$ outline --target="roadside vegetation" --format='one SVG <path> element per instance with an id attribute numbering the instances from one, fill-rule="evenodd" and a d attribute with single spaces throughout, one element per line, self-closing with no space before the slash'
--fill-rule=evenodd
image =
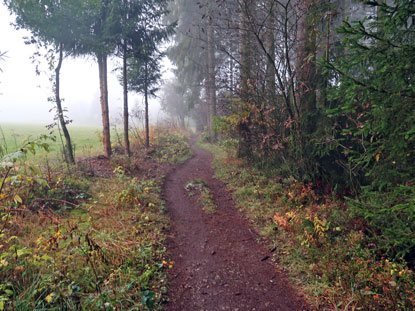
<path id="1" fill-rule="evenodd" d="M 218 144 L 198 143 L 203 148 L 215 154 L 214 166 L 216 170 L 216 176 L 227 184 L 240 208 L 260 234 L 265 237 L 271 249 L 275 249 L 274 256 L 282 268 L 287 269 L 293 280 L 313 301 L 318 310 L 415 310 L 415 274 L 408 262 L 402 259 L 388 257 L 388 254 L 379 250 L 379 246 L 384 243 L 384 237 L 373 235 L 366 219 L 356 214 L 354 202 L 338 196 L 334 193 L 323 194 L 315 191 L 312 183 L 306 184 L 291 177 L 278 177 L 274 174 L 268 174 L 238 158 L 234 142 L 230 140 Z M 388 243 L 398 243 L 389 239 Z"/>
<path id="2" fill-rule="evenodd" d="M 28 142 L 15 153 L 4 155 L 1 164 L 0 203 L 1 207 L 0 234 L 0 310 L 161 310 L 166 294 L 166 272 L 174 264 L 167 259 L 165 241 L 169 225 L 161 195 L 163 177 L 173 165 L 185 158 L 175 158 L 178 152 L 182 155 L 190 153 L 186 134 L 170 132 L 169 139 L 162 138 L 168 130 L 153 129 L 158 136 L 154 140 L 157 144 L 157 150 L 165 155 L 165 159 L 157 158 L 151 150 L 140 149 L 129 159 L 123 157 L 101 160 L 99 168 L 111 172 L 110 176 L 88 173 L 95 168 L 79 162 L 77 166 L 70 167 L 70 171 L 60 167 L 38 167 L 24 161 L 24 155 L 48 149 L 47 136 Z"/>

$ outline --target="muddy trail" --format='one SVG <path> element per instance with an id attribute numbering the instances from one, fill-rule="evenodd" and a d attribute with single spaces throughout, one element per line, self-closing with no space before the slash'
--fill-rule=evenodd
<path id="1" fill-rule="evenodd" d="M 164 188 L 164 194 L 171 220 L 171 238 L 169 242 L 172 258 L 175 262 L 169 276 L 169 302 L 164 309 L 169 311 L 228 310 L 240 311 L 257 310 L 284 311 L 311 310 L 295 289 L 289 285 L 287 277 L 275 267 L 268 257 L 271 252 L 256 242 L 259 237 L 250 227 L 248 223 L 237 210 L 231 195 L 224 184 L 214 177 L 214 172 L 211 167 L 212 155 L 196 146 L 194 137 L 190 143 L 195 156 L 172 172 L 167 176 Z M 203 179 L 213 195 L 217 210 L 213 215 L 206 213 L 195 197 L 190 197 L 184 186 L 193 179 Z"/>

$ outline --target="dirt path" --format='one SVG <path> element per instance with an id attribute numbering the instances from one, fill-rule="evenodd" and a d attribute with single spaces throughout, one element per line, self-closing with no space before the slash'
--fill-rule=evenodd
<path id="1" fill-rule="evenodd" d="M 169 276 L 170 286 L 169 303 L 165 309 L 170 311 L 229 310 L 240 311 L 257 310 L 284 311 L 311 310 L 288 283 L 287 278 L 267 260 L 262 261 L 270 252 L 256 242 L 257 236 L 235 208 L 232 198 L 223 183 L 213 177 L 214 172 L 211 167 L 212 155 L 196 147 L 194 138 L 191 145 L 195 156 L 167 176 L 164 191 L 164 195 L 172 222 L 172 237 L 169 243 L 175 265 Z M 205 181 L 214 196 L 218 208 L 215 214 L 206 214 L 194 198 L 189 197 L 184 187 L 191 179 L 201 179 Z"/>

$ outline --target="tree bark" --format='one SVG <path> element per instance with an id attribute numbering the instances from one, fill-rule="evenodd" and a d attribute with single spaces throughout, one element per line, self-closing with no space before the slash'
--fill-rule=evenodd
<path id="1" fill-rule="evenodd" d="M 149 116 L 148 97 L 148 66 L 146 62 L 145 69 L 145 79 L 144 83 L 145 83 L 144 87 L 145 103 L 145 125 L 146 137 L 145 144 L 146 148 L 149 148 L 150 146 L 149 127 Z"/>
<path id="2" fill-rule="evenodd" d="M 128 95 L 127 74 L 127 48 L 125 42 L 123 45 L 123 112 L 124 134 L 124 144 L 125 152 L 128 157 L 130 157 L 131 153 L 130 149 L 129 132 L 129 121 L 128 100 Z"/>
<path id="3" fill-rule="evenodd" d="M 55 69 L 55 83 L 56 81 L 55 90 L 55 100 L 57 108 L 58 116 L 59 121 L 65 138 L 66 144 L 64 152 L 66 153 L 66 160 L 71 164 L 75 163 L 70 135 L 65 122 L 64 115 L 61 102 L 60 93 L 60 71 L 62 66 L 63 58 L 63 47 L 61 43 L 59 46 L 59 58 L 57 66 Z"/>
<path id="4" fill-rule="evenodd" d="M 240 29 L 240 83 L 240 96 L 243 103 L 248 103 L 251 101 L 250 94 L 250 80 L 252 73 L 252 47 L 251 49 L 252 36 L 250 24 L 250 18 L 253 11 L 253 0 L 243 0 L 241 4 Z M 238 147 L 238 155 L 244 157 L 252 157 L 252 146 L 251 120 L 250 111 L 246 119 L 241 121 L 238 127 L 238 130 L 241 137 Z"/>
<path id="5" fill-rule="evenodd" d="M 207 61 L 207 92 L 208 98 L 209 114 L 208 125 L 210 138 L 215 141 L 217 137 L 216 138 L 216 133 L 213 129 L 213 118 L 217 115 L 216 108 L 216 92 L 215 69 L 215 57 L 214 53 L 215 45 L 214 38 L 213 23 L 212 10 L 209 4 L 208 6 L 207 36 L 207 50 L 208 54 Z"/>
<path id="6" fill-rule="evenodd" d="M 275 82 L 276 84 L 275 71 L 275 33 L 276 25 L 275 4 L 274 0 L 267 0 L 266 6 L 267 10 L 267 16 L 265 38 L 265 47 L 270 57 L 267 57 L 266 76 L 266 95 L 269 100 L 270 104 L 275 104 L 276 97 Z"/>
<path id="7" fill-rule="evenodd" d="M 249 99 L 249 80 L 251 76 L 252 72 L 252 56 L 251 41 L 252 43 L 249 18 L 250 20 L 250 14 L 252 14 L 253 0 L 243 0 L 241 4 L 241 16 L 240 43 L 240 63 L 241 97 L 243 101 L 247 102 Z"/>
<path id="8" fill-rule="evenodd" d="M 318 112 L 316 103 L 317 99 L 317 92 L 319 77 L 317 73 L 316 62 L 317 47 L 316 40 L 316 32 L 313 20 L 313 10 L 314 0 L 299 0 L 298 7 L 298 11 L 299 17 L 297 31 L 296 64 L 296 103 L 298 107 L 299 122 L 295 139 L 298 150 L 298 169 L 300 176 L 314 170 L 315 165 L 311 151 L 313 147 L 310 137 L 317 129 L 318 121 L 317 114 Z"/>
<path id="9" fill-rule="evenodd" d="M 316 108 L 316 68 L 315 64 L 316 46 L 316 36 L 311 18 L 310 9 L 313 3 L 313 0 L 300 0 L 298 4 L 299 16 L 297 36 L 296 61 L 296 74 L 297 80 L 296 95 L 297 103 L 299 106 L 303 125 L 307 132 L 311 132 L 313 127 L 312 122 L 307 115 L 313 112 Z"/>
<path id="10" fill-rule="evenodd" d="M 108 99 L 107 71 L 107 54 L 98 54 L 97 59 L 99 70 L 100 94 L 101 111 L 103 128 L 103 135 L 104 155 L 108 158 L 110 158 L 112 153 L 111 147 L 110 134 L 109 110 Z"/>

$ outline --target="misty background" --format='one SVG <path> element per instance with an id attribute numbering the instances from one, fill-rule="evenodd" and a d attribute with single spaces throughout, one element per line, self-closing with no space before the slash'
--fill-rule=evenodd
<path id="1" fill-rule="evenodd" d="M 35 60 L 41 62 L 40 75 L 36 75 L 36 66 L 31 59 L 36 50 L 35 45 L 26 45 L 23 38 L 29 36 L 29 32 L 25 30 L 16 30 L 11 24 L 14 20 L 3 3 L 0 3 L 0 20 L 1 40 L 0 51 L 7 52 L 5 60 L 0 63 L 1 72 L 0 73 L 0 123 L 19 123 L 48 124 L 52 122 L 54 113 L 49 111 L 55 105 L 47 100 L 53 93 L 46 62 L 41 56 Z M 94 125 L 99 126 L 101 122 L 101 112 L 99 98 L 98 66 L 92 57 L 65 58 L 61 73 L 61 95 L 64 100 L 63 104 L 68 109 L 67 116 L 72 120 L 74 125 Z M 112 123 L 121 118 L 122 108 L 122 87 L 118 80 L 119 73 L 115 71 L 119 65 L 119 60 L 112 56 L 108 64 L 108 79 L 110 119 Z M 149 108 L 150 122 L 155 123 L 165 117 L 161 109 L 159 98 L 151 98 Z M 143 96 L 129 92 L 130 111 L 135 109 L 138 104 L 142 110 L 143 104 Z M 165 58 L 162 64 L 163 80 L 167 80 L 172 75 L 170 62 Z"/>

